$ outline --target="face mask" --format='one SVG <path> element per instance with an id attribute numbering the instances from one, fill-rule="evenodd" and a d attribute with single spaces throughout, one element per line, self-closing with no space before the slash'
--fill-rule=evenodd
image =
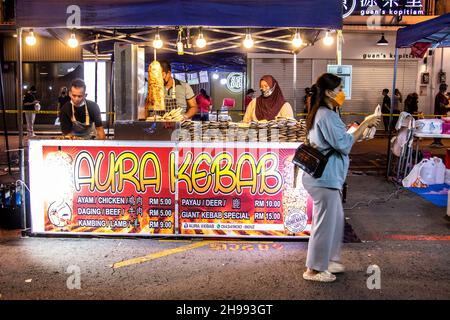
<path id="1" fill-rule="evenodd" d="M 273 84 L 275 85 L 271 88 L 266 90 L 262 90 L 261 88 L 261 92 L 262 96 L 267 98 L 268 97 L 274 92 L 276 84 Z"/>
<path id="2" fill-rule="evenodd" d="M 343 91 L 339 91 L 341 92 L 337 93 L 335 97 L 331 99 L 339 106 L 340 108 L 344 103 L 346 96 L 345 98 L 345 93 Z"/>

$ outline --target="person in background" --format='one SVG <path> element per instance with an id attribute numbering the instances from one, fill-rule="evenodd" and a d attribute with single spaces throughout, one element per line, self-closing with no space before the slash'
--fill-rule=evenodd
<path id="1" fill-rule="evenodd" d="M 67 87 L 62 87 L 60 93 L 59 97 L 58 98 L 58 111 L 60 110 L 62 106 L 63 106 L 68 102 L 71 100 L 71 99 L 68 93 Z"/>
<path id="2" fill-rule="evenodd" d="M 60 94 L 58 98 L 58 102 L 57 109 L 59 115 L 59 112 L 62 107 L 63 106 L 71 100 L 71 99 L 68 93 L 67 87 L 62 87 L 60 91 Z M 55 121 L 55 125 L 60 125 L 60 123 L 59 116 L 58 116 Z"/>
<path id="3" fill-rule="evenodd" d="M 395 89 L 395 91 L 393 99 L 394 113 L 400 113 L 400 110 L 402 110 L 401 105 L 403 102 L 403 97 L 399 89 Z M 394 112 L 397 111 L 399 112 Z"/>
<path id="4" fill-rule="evenodd" d="M 212 100 L 210 96 L 207 94 L 206 90 L 202 88 L 199 93 L 196 97 L 196 101 L 199 111 L 192 119 L 192 120 L 199 121 L 209 121 L 209 112 L 211 108 L 212 104 Z"/>
<path id="5" fill-rule="evenodd" d="M 329 73 L 324 73 L 312 88 L 311 108 L 306 121 L 309 144 L 324 154 L 334 148 L 334 152 L 330 157 L 321 178 L 315 178 L 305 173 L 302 179 L 303 185 L 313 200 L 313 217 L 311 233 L 309 240 L 306 263 L 307 270 L 302 274 L 305 280 L 325 282 L 331 282 L 336 280 L 334 273 L 340 273 L 345 271 L 344 265 L 340 263 L 341 257 L 341 249 L 344 233 L 344 215 L 341 191 L 348 172 L 350 151 L 354 143 L 360 139 L 367 128 L 377 126 L 381 117 L 372 115 L 366 118 L 353 134 L 347 133 L 345 125 L 339 116 L 338 111 L 345 101 L 345 95 L 342 89 L 341 78 Z"/>
<path id="6" fill-rule="evenodd" d="M 408 95 L 405 100 L 404 105 L 404 110 L 414 116 L 417 116 L 418 112 L 418 98 L 419 98 L 418 94 L 414 92 L 409 94 Z"/>
<path id="7" fill-rule="evenodd" d="M 382 106 L 382 113 L 385 114 L 390 114 L 391 102 L 391 100 L 388 94 L 389 94 L 389 89 L 385 88 L 382 92 L 383 99 Z M 389 116 L 383 116 L 383 121 L 386 134 L 387 133 L 389 129 Z"/>
<path id="8" fill-rule="evenodd" d="M 266 120 L 267 121 L 274 120 L 277 116 L 289 118 L 293 118 L 294 116 L 291 105 L 286 101 L 284 97 L 277 81 L 270 75 L 265 75 L 260 80 L 260 85 L 261 95 L 255 99 L 254 98 L 248 106 L 243 119 L 243 122 L 258 121 Z"/>
<path id="9" fill-rule="evenodd" d="M 450 111 L 449 101 L 449 97 L 446 94 L 447 88 L 448 88 L 447 84 L 443 83 L 441 83 L 439 87 L 439 92 L 436 96 L 435 98 L 435 102 L 434 115 L 439 116 L 446 116 L 448 111 Z M 440 138 L 434 138 L 434 140 L 430 147 L 435 147 L 440 148 L 444 147 L 443 143 L 442 143 Z"/>
<path id="10" fill-rule="evenodd" d="M 38 104 L 40 109 L 39 101 L 36 98 L 37 91 L 35 86 L 33 84 L 24 96 L 23 101 L 23 110 L 28 111 L 35 111 L 39 108 L 37 106 Z M 34 131 L 34 126 L 35 118 L 36 114 L 32 112 L 26 112 L 25 115 L 27 126 L 28 137 L 33 137 L 35 136 Z"/>
<path id="11" fill-rule="evenodd" d="M 84 81 L 80 79 L 76 79 L 71 84 L 69 93 L 71 100 L 61 107 L 59 115 L 61 128 L 62 133 L 67 136 L 74 136 L 83 139 L 90 139 L 94 138 L 102 140 L 105 140 L 106 138 L 102 122 L 100 109 L 96 102 L 86 99 L 86 85 Z"/>
<path id="12" fill-rule="evenodd" d="M 251 89 L 251 88 L 247 90 L 245 97 L 245 110 L 246 110 L 251 101 L 254 99 L 255 92 L 256 91 L 255 90 Z"/>
<path id="13" fill-rule="evenodd" d="M 305 95 L 303 99 L 304 107 L 304 111 L 302 111 L 306 114 L 308 114 L 310 110 L 310 103 L 312 92 L 311 93 L 311 88 L 307 87 L 306 89 L 305 87 Z"/>
<path id="14" fill-rule="evenodd" d="M 191 119 L 196 113 L 197 115 L 198 107 L 196 101 L 196 97 L 191 87 L 188 83 L 180 81 L 172 77 L 171 66 L 169 62 L 165 60 L 161 60 L 160 63 L 162 70 L 162 74 L 164 83 L 165 91 L 165 97 L 166 111 L 170 111 L 173 109 L 182 108 L 184 112 L 184 119 Z"/>

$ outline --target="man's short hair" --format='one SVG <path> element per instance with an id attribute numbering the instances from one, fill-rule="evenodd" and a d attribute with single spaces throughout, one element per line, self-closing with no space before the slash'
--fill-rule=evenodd
<path id="1" fill-rule="evenodd" d="M 384 90 L 383 88 L 383 93 L 389 94 L 387 93 L 389 93 L 389 89 L 385 88 Z"/>
<path id="2" fill-rule="evenodd" d="M 83 88 L 85 92 L 86 90 L 86 86 L 85 82 L 81 79 L 76 79 L 71 82 L 70 88 L 74 87 L 77 88 Z"/>
<path id="3" fill-rule="evenodd" d="M 439 90 L 442 91 L 446 91 L 448 87 L 449 86 L 445 83 L 441 83 L 439 87 Z"/>
<path id="4" fill-rule="evenodd" d="M 163 60 L 159 61 L 160 64 L 163 72 L 168 73 L 166 72 L 171 72 L 171 67 L 170 63 L 166 60 Z"/>

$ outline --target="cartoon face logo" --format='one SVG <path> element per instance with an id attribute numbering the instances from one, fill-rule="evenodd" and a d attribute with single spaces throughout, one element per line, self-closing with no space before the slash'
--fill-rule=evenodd
<path id="1" fill-rule="evenodd" d="M 70 207 L 67 203 L 63 202 L 60 203 L 54 202 L 49 206 L 48 211 L 48 217 L 51 223 L 55 226 L 60 227 L 64 227 L 68 225 L 69 224 L 72 217 L 72 212 Z"/>

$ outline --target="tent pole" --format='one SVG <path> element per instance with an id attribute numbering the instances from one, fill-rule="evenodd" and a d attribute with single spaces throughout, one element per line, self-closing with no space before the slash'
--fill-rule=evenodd
<path id="1" fill-rule="evenodd" d="M 98 103 L 98 45 L 96 42 L 95 47 L 95 102 Z M 98 39 L 98 34 L 96 35 L 97 39 Z"/>
<path id="2" fill-rule="evenodd" d="M 392 127 L 391 129 L 392 124 L 393 114 L 394 102 L 396 83 L 397 78 L 398 60 L 399 56 L 398 55 L 398 48 L 396 48 L 395 51 L 394 75 L 393 80 L 392 90 L 391 97 L 392 97 L 391 101 L 390 112 L 388 130 L 389 133 L 388 138 L 388 144 L 387 155 L 388 159 L 386 171 L 386 178 L 390 177 L 391 169 L 392 155 L 391 151 L 391 147 Z"/>
<path id="3" fill-rule="evenodd" d="M 5 98 L 4 93 L 5 93 L 4 89 L 3 68 L 3 58 L 1 58 L 0 61 L 0 68 L 1 66 L 0 75 L 0 90 L 1 98 L 0 103 L 1 103 L 3 119 L 3 123 L 5 139 L 6 152 L 7 156 L 8 168 L 8 174 L 11 175 L 11 165 L 9 141 L 7 124 L 6 117 L 6 113 Z M 4 42 L 5 41 L 1 40 L 2 48 L 3 50 L 4 46 Z"/>
<path id="4" fill-rule="evenodd" d="M 23 94 L 22 90 L 23 86 L 23 68 L 22 63 L 23 59 L 22 54 L 23 54 L 22 47 L 22 28 L 18 28 L 17 31 L 16 56 L 16 101 L 18 113 L 19 146 L 19 156 L 20 176 L 20 180 L 25 183 L 24 153 L 23 140 L 23 115 L 22 98 Z M 23 228 L 26 229 L 27 227 L 26 214 L 26 198 L 24 193 L 25 189 L 23 187 L 20 189 L 21 195 L 21 208 L 20 213 L 23 218 Z"/>
<path id="5" fill-rule="evenodd" d="M 296 97 L 297 89 L 297 55 L 294 51 L 293 58 L 293 91 L 294 107 L 293 105 L 294 113 L 294 119 L 298 112 L 297 109 L 297 101 Z"/>
<path id="6" fill-rule="evenodd" d="M 337 65 L 342 65 L 342 45 L 343 39 L 342 34 L 342 30 L 337 30 L 337 42 L 336 40 L 337 46 L 336 45 L 337 53 L 337 60 L 336 58 Z"/>

